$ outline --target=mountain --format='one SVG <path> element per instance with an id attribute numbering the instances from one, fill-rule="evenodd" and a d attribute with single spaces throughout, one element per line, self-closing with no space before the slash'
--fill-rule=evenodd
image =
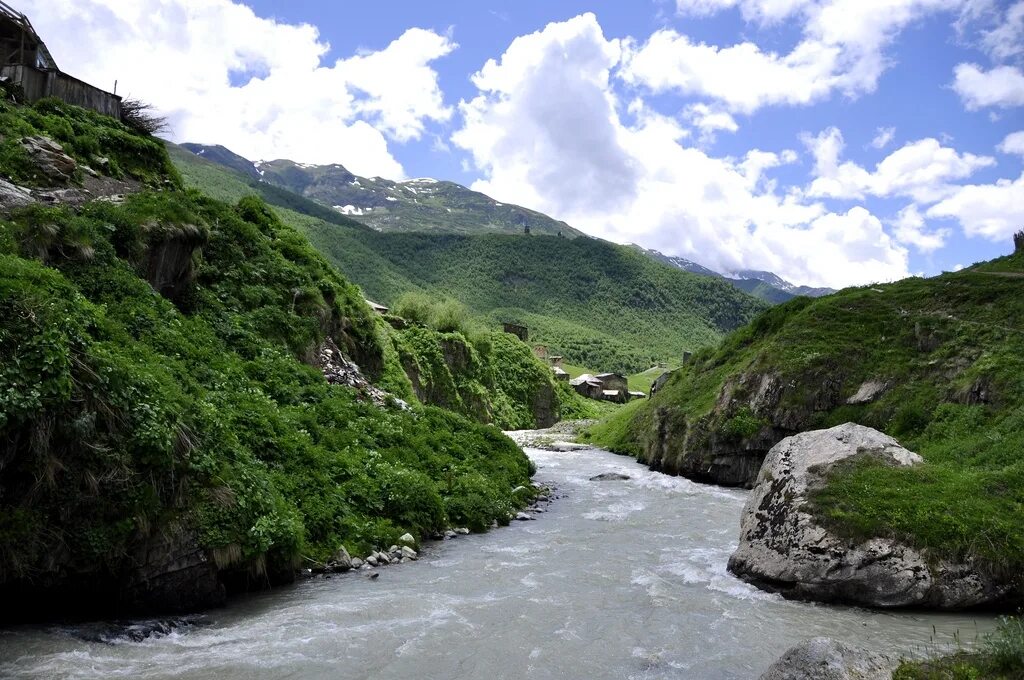
<path id="1" fill-rule="evenodd" d="M 568 225 L 535 211 L 512 204 L 505 204 L 453 182 L 423 178 L 397 182 L 379 178 L 366 178 L 355 175 L 340 165 L 311 165 L 282 160 L 252 162 L 223 147 L 187 143 L 180 146 L 206 159 L 242 173 L 250 179 L 284 189 L 333 209 L 343 215 L 350 216 L 378 231 L 469 233 L 523 233 L 527 227 L 533 233 L 576 237 L 582 234 Z"/>
<path id="2" fill-rule="evenodd" d="M 794 296 L 820 297 L 834 293 L 835 289 L 824 287 L 797 286 L 771 272 L 756 270 L 741 270 L 729 273 L 728 277 L 743 281 L 760 281 L 776 289 L 789 293 Z"/>
<path id="3" fill-rule="evenodd" d="M 1016 254 L 929 279 L 913 278 L 889 284 L 846 289 L 822 298 L 801 297 L 774 307 L 724 339 L 718 347 L 699 352 L 670 378 L 651 400 L 626 407 L 590 430 L 590 439 L 649 463 L 653 468 L 719 484 L 751 486 L 767 451 L 787 436 L 851 422 L 881 430 L 924 458 L 924 465 L 897 469 L 869 456 L 829 472 L 828 483 L 812 495 L 811 505 L 819 521 L 848 538 L 897 537 L 938 560 L 967 558 L 992 574 L 1019 575 L 1024 566 L 1024 329 L 1024 235 Z"/>
<path id="4" fill-rule="evenodd" d="M 770 272 L 751 270 L 744 270 L 724 275 L 685 258 L 666 255 L 656 250 L 646 249 L 637 245 L 632 245 L 636 249 L 655 260 L 692 273 L 724 279 L 740 290 L 773 304 L 778 304 L 799 296 L 819 297 L 836 292 L 829 288 L 813 288 L 805 286 L 796 286 Z"/>
<path id="5" fill-rule="evenodd" d="M 180 147 L 216 164 L 222 165 L 244 175 L 252 182 L 285 190 L 334 210 L 341 215 L 351 217 L 378 231 L 433 232 L 471 234 L 488 233 L 523 233 L 527 225 L 532 233 L 578 237 L 582 233 L 541 213 L 517 206 L 498 202 L 485 195 L 452 182 L 423 178 L 401 182 L 356 176 L 341 165 L 311 165 L 282 160 L 252 162 L 222 146 L 184 143 Z M 687 259 L 633 246 L 655 260 L 687 272 L 726 279 L 737 288 L 773 304 L 780 303 L 799 295 L 816 297 L 834 292 L 830 289 L 796 286 L 769 272 L 745 271 L 726 276 Z M 264 193 L 266 189 L 253 185 L 258 192 Z"/>
<path id="6" fill-rule="evenodd" d="M 345 224 L 324 220 L 303 211 L 309 200 L 291 193 L 268 197 L 286 222 L 296 227 L 371 298 L 388 305 L 409 291 L 425 292 L 437 299 L 449 297 L 464 303 L 476 320 L 492 327 L 508 320 L 528 325 L 531 343 L 546 344 L 551 352 L 563 355 L 568 363 L 628 373 L 644 370 L 659 362 L 678 362 L 683 353 L 712 343 L 765 308 L 765 303 L 742 293 L 724 279 L 692 274 L 655 261 L 631 248 L 587 237 L 569 238 L 538 234 L 474 234 L 377 232 L 344 218 Z M 223 200 L 234 200 L 270 185 L 250 182 L 249 177 L 170 145 L 171 156 L 187 183 L 204 188 Z"/>

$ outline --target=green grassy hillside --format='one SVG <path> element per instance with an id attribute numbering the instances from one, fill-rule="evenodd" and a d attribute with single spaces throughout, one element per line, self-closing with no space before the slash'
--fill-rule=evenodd
<path id="1" fill-rule="evenodd" d="M 99 200 L 75 209 L 35 205 L 0 218 L 0 592 L 5 602 L 2 618 L 27 617 L 78 608 L 93 615 L 113 608 L 188 607 L 211 603 L 175 590 L 154 601 L 154 581 L 137 577 L 158 546 L 202 550 L 228 583 L 259 584 L 287 575 L 306 558 L 321 562 L 344 544 L 355 553 L 390 545 L 404 530 L 422 535 L 452 524 L 483 530 L 524 502 L 512 489 L 529 482 L 530 462 L 497 430 L 435 407 L 379 408 L 348 387 L 332 386 L 309 363 L 328 337 L 358 361 L 370 376 L 388 386 L 408 384 L 385 324 L 363 304 L 361 293 L 262 201 L 250 196 L 233 206 L 180 187 L 162 145 L 97 115 L 49 100 L 27 109 L 0 102 L 0 118 L 22 135 L 46 133 L 62 141 L 80 164 L 99 154 L 110 158 L 109 171 L 150 184 L 121 204 Z M 13 146 L 0 155 L 0 174 L 25 182 L 34 177 Z"/>
<path id="2" fill-rule="evenodd" d="M 504 321 L 516 321 L 531 327 L 531 342 L 544 343 L 570 363 L 630 373 L 646 369 L 658 361 L 677 361 L 681 354 L 718 341 L 722 334 L 748 321 L 768 305 L 737 290 L 724 280 L 696 275 L 651 260 L 637 250 L 589 238 L 568 239 L 542 235 L 382 233 L 318 219 L 318 214 L 301 214 L 302 206 L 281 206 L 280 215 L 289 224 L 304 232 L 314 244 L 373 299 L 388 305 L 407 291 L 424 291 L 437 298 L 450 297 L 463 302 L 477 319 L 493 327 Z M 191 154 L 171 152 L 188 184 L 218 187 L 222 197 L 236 200 L 254 189 L 242 176 Z"/>
<path id="3" fill-rule="evenodd" d="M 433 294 L 454 297 L 493 324 L 511 320 L 530 327 L 530 342 L 543 343 L 571 363 L 630 373 L 715 342 L 723 333 L 744 323 L 767 305 L 742 293 L 722 281 L 690 274 L 654 262 L 634 250 L 589 238 L 567 239 L 547 236 L 493 235 L 478 236 L 359 233 L 353 239 L 373 250 L 406 280 Z M 355 261 L 337 230 L 324 225 L 309 232 L 311 241 L 377 298 L 392 300 L 401 290 L 386 282 L 374 282 L 373 264 Z"/>
<path id="4" fill-rule="evenodd" d="M 1024 566 L 1024 256 L 1018 254 L 927 280 L 915 278 L 888 285 L 849 289 L 819 300 L 800 298 L 772 309 L 680 369 L 652 401 L 621 411 L 591 431 L 592 440 L 651 463 L 655 467 L 705 480 L 750 483 L 769 447 L 791 433 L 853 421 L 885 431 L 925 458 L 923 467 L 893 469 L 865 460 L 842 471 L 813 499 L 820 517 L 851 537 L 896 536 L 937 553 L 975 557 L 990 568 L 1019 574 Z"/>

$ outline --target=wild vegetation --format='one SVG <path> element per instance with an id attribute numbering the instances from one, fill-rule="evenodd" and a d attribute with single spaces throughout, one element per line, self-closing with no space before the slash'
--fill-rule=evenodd
<path id="1" fill-rule="evenodd" d="M 942 556 L 974 558 L 985 568 L 1013 576 L 1024 568 L 1024 330 L 1024 257 L 1021 253 L 930 279 L 910 279 L 889 285 L 853 288 L 823 299 L 800 298 L 771 309 L 729 336 L 716 348 L 704 350 L 683 366 L 650 402 L 628 406 L 589 431 L 590 440 L 645 460 L 661 442 L 659 431 L 685 432 L 689 454 L 700 460 L 712 440 L 718 455 L 728 446 L 739 456 L 756 454 L 788 434 L 853 421 L 887 432 L 926 459 L 923 466 L 895 469 L 866 459 L 842 467 L 811 500 L 818 516 L 840 533 L 850 537 L 893 536 Z M 879 393 L 865 399 L 851 399 L 865 383 L 875 383 Z"/>
<path id="2" fill-rule="evenodd" d="M 155 187 L 116 203 L 96 200 L 79 209 L 36 205 L 0 220 L 0 589 L 10 595 L 62 584 L 90 584 L 79 593 L 102 592 L 123 577 L 139 547 L 175 525 L 213 555 L 223 572 L 253 575 L 289 572 L 304 558 L 322 561 L 344 544 L 355 553 L 390 544 L 405 531 L 423 535 L 453 524 L 483 530 L 506 519 L 526 498 L 512 492 L 532 474 L 528 460 L 499 430 L 435 407 L 379 408 L 350 388 L 330 385 L 310 363 L 327 337 L 351 355 L 370 377 L 400 390 L 409 384 L 384 322 L 363 303 L 360 292 L 256 196 L 229 204 L 180 188 L 162 144 L 107 119 L 52 101 L 29 109 L 0 104 L 0 121 L 17 135 L 52 134 L 82 163 L 98 153 L 110 159 L 110 171 L 150 182 Z M 1 149 L 0 174 L 29 182 L 32 172 L 6 136 Z M 167 258 L 177 263 L 175 294 L 160 296 L 150 282 Z"/>
<path id="3" fill-rule="evenodd" d="M 1001 620 L 996 631 L 986 636 L 976 648 L 968 651 L 963 650 L 954 654 L 924 661 L 909 661 L 902 663 L 893 675 L 894 680 L 1017 680 L 1024 677 L 1024 622 L 1018 617 L 1008 617 Z"/>

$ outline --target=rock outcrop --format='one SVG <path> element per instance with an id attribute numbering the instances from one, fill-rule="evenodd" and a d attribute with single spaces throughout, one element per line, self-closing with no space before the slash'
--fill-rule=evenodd
<path id="1" fill-rule="evenodd" d="M 179 301 L 195 277 L 194 254 L 206 241 L 206 232 L 196 225 L 166 225 L 153 223 L 145 228 L 149 234 L 144 269 L 146 278 L 155 290 L 163 296 L 173 301 Z"/>
<path id="2" fill-rule="evenodd" d="M 827 637 L 816 637 L 803 642 L 791 648 L 762 675 L 759 680 L 890 680 L 893 672 L 898 665 L 897 660 L 856 647 L 850 646 Z"/>
<path id="3" fill-rule="evenodd" d="M 16 208 L 27 206 L 35 202 L 35 200 L 32 196 L 30 190 L 16 185 L 0 177 L 0 211 L 6 212 Z"/>
<path id="4" fill-rule="evenodd" d="M 809 491 L 822 485 L 833 465 L 856 456 L 872 456 L 892 466 L 912 466 L 923 460 L 888 436 L 870 428 L 848 423 L 826 430 L 808 432 L 785 439 L 770 450 L 742 514 L 739 546 L 729 561 L 729 570 L 748 581 L 791 598 L 841 602 L 880 607 L 920 607 L 958 609 L 998 603 L 1012 592 L 1014 587 L 967 563 L 954 563 L 939 559 L 890 538 L 875 538 L 860 542 L 843 539 L 819 524 L 806 504 Z"/>
<path id="5" fill-rule="evenodd" d="M 66 184 L 71 181 L 77 168 L 77 163 L 73 158 L 65 153 L 62 146 L 49 137 L 43 136 L 30 136 L 22 139 L 22 146 L 36 168 L 46 180 L 55 184 Z"/>

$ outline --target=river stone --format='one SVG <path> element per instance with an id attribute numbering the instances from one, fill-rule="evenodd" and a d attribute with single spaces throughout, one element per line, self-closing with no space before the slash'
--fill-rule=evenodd
<path id="1" fill-rule="evenodd" d="M 409 533 L 404 533 L 398 540 L 398 545 L 415 546 L 416 544 L 416 539 Z"/>
<path id="2" fill-rule="evenodd" d="M 346 571 L 353 568 L 353 561 L 345 546 L 340 546 L 337 551 L 332 557 L 329 562 L 334 569 L 338 571 Z"/>
<path id="3" fill-rule="evenodd" d="M 352 569 L 359 569 L 364 565 L 364 561 L 357 557 L 351 559 L 352 565 Z"/>
<path id="4" fill-rule="evenodd" d="M 761 676 L 759 680 L 890 680 L 899 661 L 825 637 L 817 637 L 803 642 L 791 648 Z"/>
<path id="5" fill-rule="evenodd" d="M 618 473 L 609 472 L 596 475 L 589 478 L 590 481 L 622 481 L 632 479 L 629 475 Z"/>
<path id="6" fill-rule="evenodd" d="M 405 559 L 414 560 L 418 559 L 418 555 L 416 551 L 406 545 L 401 548 L 401 553 L 403 560 Z"/>
<path id="7" fill-rule="evenodd" d="M 817 523 L 805 504 L 809 488 L 820 488 L 834 463 L 856 456 L 874 456 L 893 466 L 911 466 L 923 462 L 919 456 L 903 448 L 896 440 L 871 428 L 849 423 L 825 430 L 807 432 L 784 439 L 769 451 L 742 514 L 739 546 L 728 562 L 729 571 L 754 584 L 792 598 L 885 607 L 916 606 L 943 609 L 959 609 L 995 603 L 1013 593 L 1013 586 L 1003 583 L 968 564 L 943 561 L 890 538 L 873 538 L 859 543 L 837 536 Z"/>
<path id="8" fill-rule="evenodd" d="M 470 533 L 469 529 L 464 527 L 459 527 L 461 528 L 456 528 L 455 527 L 454 532 L 459 535 L 467 535 Z"/>

